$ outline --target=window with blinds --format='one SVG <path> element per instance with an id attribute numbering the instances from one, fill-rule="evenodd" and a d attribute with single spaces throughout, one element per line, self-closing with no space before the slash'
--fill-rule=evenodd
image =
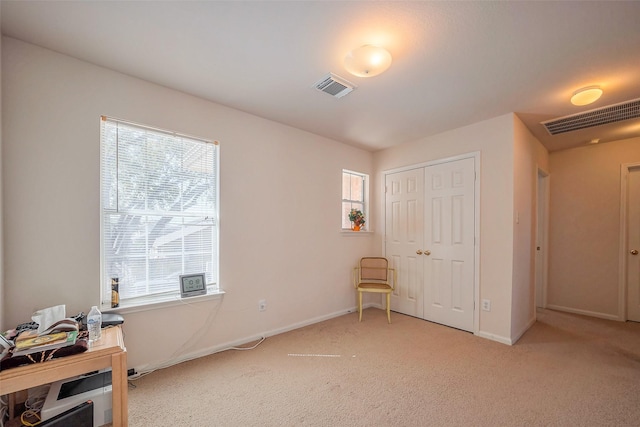
<path id="1" fill-rule="evenodd" d="M 111 298 L 111 278 L 119 278 L 119 294 L 121 303 L 133 302 L 179 292 L 179 275 L 204 272 L 208 285 L 217 288 L 218 274 L 218 207 L 218 148 L 217 143 L 104 117 L 101 121 L 101 235 L 102 303 L 108 306 Z"/>
<path id="2" fill-rule="evenodd" d="M 346 170 L 342 170 L 342 230 L 351 230 L 351 223 L 349 219 L 349 214 L 352 209 L 360 210 L 367 219 L 368 175 L 356 172 Z"/>

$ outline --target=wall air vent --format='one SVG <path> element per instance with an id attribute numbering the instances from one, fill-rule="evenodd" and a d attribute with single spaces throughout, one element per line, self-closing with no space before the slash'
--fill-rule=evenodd
<path id="1" fill-rule="evenodd" d="M 550 135 L 555 135 L 563 133 L 621 121 L 640 117 L 640 98 L 629 101 L 563 117 L 542 122 L 540 123 L 546 128 Z"/>
<path id="2" fill-rule="evenodd" d="M 321 79 L 321 80 L 314 84 L 314 88 L 320 91 L 328 94 L 337 98 L 340 98 L 346 95 L 355 89 L 355 85 L 342 78 L 339 77 L 332 73 L 329 73 Z"/>

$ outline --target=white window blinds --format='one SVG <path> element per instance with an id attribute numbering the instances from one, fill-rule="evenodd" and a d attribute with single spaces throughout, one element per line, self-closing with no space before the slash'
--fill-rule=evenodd
<path id="1" fill-rule="evenodd" d="M 360 210 L 367 217 L 365 191 L 367 175 L 361 173 L 343 170 L 342 175 L 342 229 L 351 229 L 351 224 L 349 218 L 349 214 L 352 209 Z"/>
<path id="2" fill-rule="evenodd" d="M 217 202 L 218 198 L 218 147 L 216 143 L 103 117 L 101 123 L 101 209 L 102 245 L 101 252 L 103 304 L 111 300 L 111 278 L 118 277 L 120 301 L 170 292 L 179 292 L 179 275 L 193 273 L 205 273 L 208 284 L 217 284 L 218 266 Z"/>

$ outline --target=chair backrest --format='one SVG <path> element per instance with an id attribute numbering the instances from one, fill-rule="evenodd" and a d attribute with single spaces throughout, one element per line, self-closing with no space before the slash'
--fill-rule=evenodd
<path id="1" fill-rule="evenodd" d="M 360 261 L 360 280 L 369 280 L 388 281 L 388 259 L 381 257 L 363 257 Z"/>

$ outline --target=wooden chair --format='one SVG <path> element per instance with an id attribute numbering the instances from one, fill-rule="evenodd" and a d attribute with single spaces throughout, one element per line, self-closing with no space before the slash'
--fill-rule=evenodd
<path id="1" fill-rule="evenodd" d="M 359 322 L 362 318 L 362 292 L 382 293 L 386 293 L 386 307 L 388 322 L 391 323 L 390 312 L 390 301 L 391 293 L 395 288 L 397 277 L 395 269 L 388 266 L 388 260 L 383 257 L 362 257 L 357 268 L 356 266 L 353 272 L 354 286 L 358 293 Z M 393 273 L 393 280 L 391 280 L 391 273 Z"/>

